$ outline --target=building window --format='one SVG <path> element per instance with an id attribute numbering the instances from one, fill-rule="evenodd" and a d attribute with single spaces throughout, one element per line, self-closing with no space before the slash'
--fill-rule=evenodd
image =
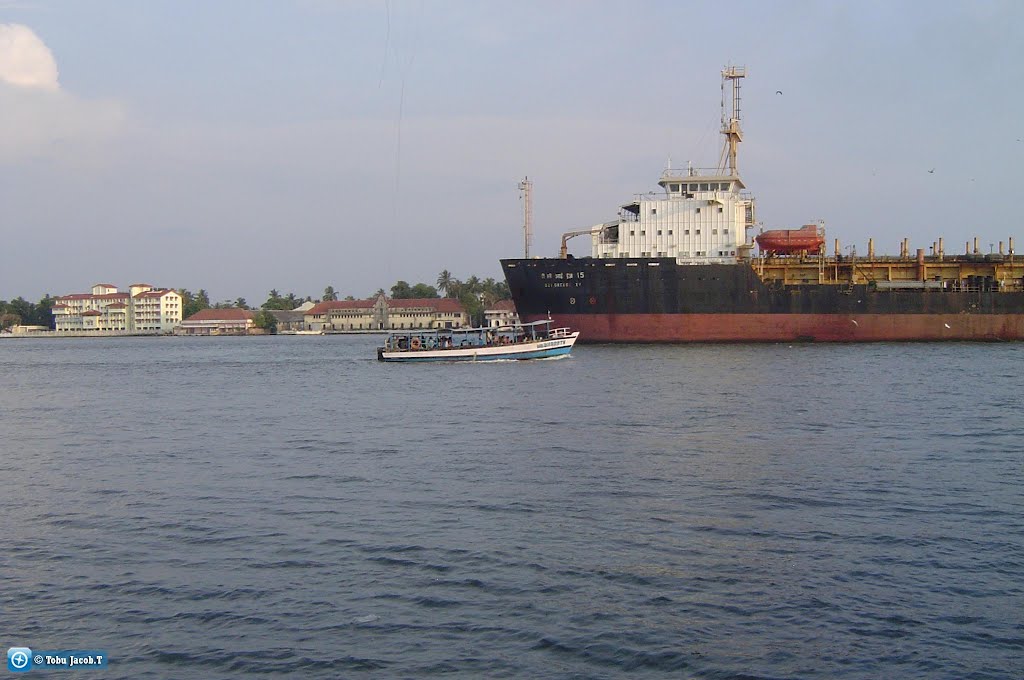
<path id="1" fill-rule="evenodd" d="M 698 229 L 694 231 L 696 235 L 700 235 L 702 230 Z"/>
<path id="2" fill-rule="evenodd" d="M 719 207 L 718 210 L 719 213 L 723 213 L 723 207 Z"/>

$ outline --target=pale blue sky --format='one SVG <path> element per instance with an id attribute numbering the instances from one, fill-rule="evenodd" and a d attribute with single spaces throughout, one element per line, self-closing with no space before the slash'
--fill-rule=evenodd
<path id="1" fill-rule="evenodd" d="M 925 249 L 941 235 L 952 253 L 977 235 L 985 247 L 1013 235 L 1024 250 L 1018 194 L 1024 156 L 1024 2 L 432 2 L 311 0 L 287 2 L 149 0 L 138 2 L 0 0 L 0 24 L 26 26 L 49 50 L 60 74 L 57 91 L 4 81 L 4 41 L 0 39 L 0 224 L 0 299 L 78 292 L 99 281 L 207 289 L 214 298 L 262 302 L 270 288 L 318 297 L 326 285 L 360 298 L 401 278 L 432 283 L 440 270 L 500 278 L 499 258 L 523 252 L 518 182 L 527 174 L 534 182 L 535 254 L 556 254 L 560 234 L 614 218 L 618 206 L 654 186 L 667 159 L 706 167 L 718 163 L 719 71 L 727 64 L 746 65 L 740 171 L 758 200 L 758 219 L 769 229 L 824 219 L 830 240 L 895 253 L 902 237 Z"/>

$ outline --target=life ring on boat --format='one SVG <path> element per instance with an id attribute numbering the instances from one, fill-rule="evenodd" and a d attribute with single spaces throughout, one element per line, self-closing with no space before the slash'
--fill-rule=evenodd
<path id="1" fill-rule="evenodd" d="M 420 349 L 422 344 L 419 338 L 413 338 L 410 343 L 410 348 L 414 350 Z"/>

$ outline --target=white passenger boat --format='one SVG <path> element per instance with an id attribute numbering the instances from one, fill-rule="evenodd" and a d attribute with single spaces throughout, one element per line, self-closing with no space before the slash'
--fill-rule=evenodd
<path id="1" fill-rule="evenodd" d="M 549 319 L 526 324 L 488 328 L 468 328 L 408 331 L 389 335 L 384 346 L 378 348 L 378 360 L 388 362 L 521 360 L 559 357 L 569 354 L 579 334 L 567 328 L 551 328 L 553 322 Z"/>

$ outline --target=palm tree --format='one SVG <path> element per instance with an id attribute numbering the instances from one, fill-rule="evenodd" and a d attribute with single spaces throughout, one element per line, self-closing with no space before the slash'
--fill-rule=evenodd
<path id="1" fill-rule="evenodd" d="M 337 301 L 337 294 L 332 286 L 329 285 L 325 288 L 323 296 L 322 301 Z"/>
<path id="2" fill-rule="evenodd" d="M 438 276 L 436 283 L 438 290 L 443 293 L 447 297 L 452 297 L 451 293 L 453 285 L 456 281 L 449 270 L 445 269 Z"/>

